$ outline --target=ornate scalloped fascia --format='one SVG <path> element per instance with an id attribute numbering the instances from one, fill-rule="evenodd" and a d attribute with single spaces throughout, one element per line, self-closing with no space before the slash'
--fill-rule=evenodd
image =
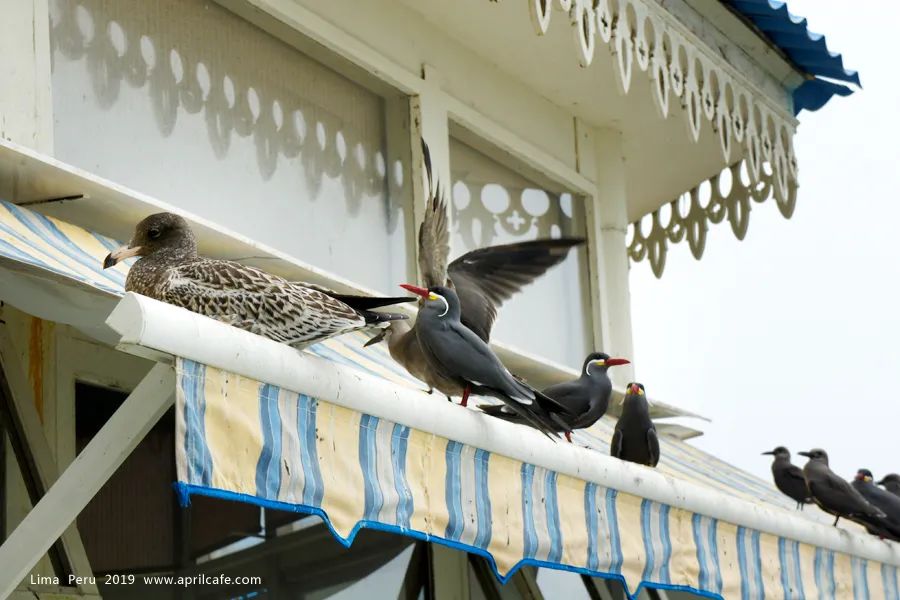
<path id="1" fill-rule="evenodd" d="M 774 195 L 779 210 L 785 218 L 790 218 L 795 207 L 797 186 L 793 179 L 788 183 L 788 193 L 783 196 L 775 188 L 774 174 L 765 166 L 756 180 L 752 180 L 748 160 L 742 159 L 706 181 L 651 213 L 648 233 L 644 231 L 647 218 L 631 223 L 628 250 L 630 258 L 636 263 L 647 258 L 656 277 L 661 277 L 664 269 L 669 244 L 687 241 L 694 257 L 699 260 L 704 252 L 709 223 L 717 224 L 727 219 L 735 236 L 741 241 L 746 234 L 752 207 L 751 200 L 759 204 Z"/>
<path id="2" fill-rule="evenodd" d="M 632 243 L 629 248 L 632 259 L 638 261 L 649 256 L 655 275 L 661 276 L 668 244 L 687 237 L 695 257 L 702 255 L 708 222 L 718 223 L 727 215 L 737 237 L 742 238 L 746 231 L 750 197 L 761 203 L 773 194 L 782 213 L 788 218 L 793 211 L 797 185 L 797 165 L 792 142 L 797 122 L 786 106 L 781 106 L 721 57 L 664 8 L 652 0 L 529 0 L 532 21 L 538 34 L 543 35 L 548 30 L 554 5 L 566 12 L 572 26 L 581 65 L 587 68 L 593 60 L 598 40 L 606 44 L 615 57 L 617 78 L 624 93 L 629 93 L 636 69 L 646 73 L 651 80 L 651 95 L 662 116 L 667 117 L 674 99 L 680 100 L 688 126 L 688 135 L 696 143 L 705 120 L 719 138 L 724 165 L 744 164 L 749 180 L 744 184 L 737 176 L 727 197 L 715 196 L 706 208 L 699 206 L 698 186 L 689 192 L 692 208 L 685 218 L 673 209 L 673 218 L 665 227 L 660 223 L 659 210 L 654 212 L 652 231 L 644 237 L 638 222 L 632 224 Z M 720 178 L 718 174 L 709 181 L 716 189 Z M 689 225 L 695 231 L 685 234 Z"/>

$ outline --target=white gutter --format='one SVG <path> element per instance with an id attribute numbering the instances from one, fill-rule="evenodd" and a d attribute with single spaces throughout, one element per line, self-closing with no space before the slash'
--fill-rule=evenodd
<path id="1" fill-rule="evenodd" d="M 784 510 L 718 494 L 711 489 L 567 443 L 555 443 L 536 431 L 448 403 L 437 401 L 425 394 L 355 370 L 155 300 L 129 293 L 119 302 L 106 323 L 121 336 L 120 349 L 148 356 L 147 349 L 165 355 L 178 356 L 300 393 L 462 443 L 685 510 L 826 549 L 900 567 L 900 544 L 879 540 L 875 537 L 815 523 Z"/>

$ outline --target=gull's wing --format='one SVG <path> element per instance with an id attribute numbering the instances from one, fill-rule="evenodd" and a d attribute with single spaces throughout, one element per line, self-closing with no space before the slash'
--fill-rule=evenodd
<path id="1" fill-rule="evenodd" d="M 447 284 L 447 263 L 450 251 L 449 233 L 447 217 L 447 209 L 439 182 L 434 182 L 430 154 L 428 147 L 422 139 L 422 144 L 425 167 L 427 175 L 430 198 L 427 204 L 423 222 L 420 226 L 418 239 L 419 247 L 419 266 L 426 288 L 438 285 L 443 286 Z"/>
<path id="2" fill-rule="evenodd" d="M 362 326 L 366 322 L 358 312 L 346 304 L 321 291 L 288 281 L 255 268 L 230 261 L 220 260 L 199 260 L 170 269 L 160 295 L 165 301 L 284 343 L 297 343 L 320 339 Z"/>

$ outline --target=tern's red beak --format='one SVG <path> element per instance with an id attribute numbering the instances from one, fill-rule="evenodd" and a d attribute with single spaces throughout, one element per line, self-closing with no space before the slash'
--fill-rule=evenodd
<path id="1" fill-rule="evenodd" d="M 640 393 L 640 389 L 639 385 L 636 384 L 632 384 L 630 390 L 631 394 L 638 394 Z"/>
<path id="2" fill-rule="evenodd" d="M 410 284 L 400 284 L 400 287 L 410 292 L 418 295 L 426 299 L 429 295 L 429 291 L 424 288 Z"/>
<path id="3" fill-rule="evenodd" d="M 610 358 L 605 361 L 607 366 L 614 366 L 630 364 L 629 360 L 622 358 Z"/>

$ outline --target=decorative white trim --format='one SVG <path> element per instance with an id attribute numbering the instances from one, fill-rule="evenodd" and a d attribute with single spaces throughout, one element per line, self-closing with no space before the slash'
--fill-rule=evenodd
<path id="1" fill-rule="evenodd" d="M 699 204 L 698 186 L 689 192 L 691 203 L 687 217 L 674 210 L 678 200 L 672 201 L 673 216 L 665 227 L 660 223 L 659 210 L 654 212 L 652 230 L 645 237 L 638 223 L 632 224 L 633 240 L 628 250 L 633 261 L 649 256 L 654 273 L 660 277 L 664 266 L 667 243 L 681 241 L 686 235 L 696 258 L 703 254 L 707 220 L 717 224 L 727 215 L 737 236 L 744 237 L 749 210 L 749 197 L 760 203 L 773 194 L 783 214 L 788 218 L 793 211 L 797 185 L 797 165 L 792 142 L 797 122 L 786 103 L 783 107 L 762 92 L 733 66 L 719 56 L 667 11 L 649 0 L 529 0 L 534 27 L 539 36 L 547 32 L 554 6 L 568 13 L 573 29 L 580 62 L 585 68 L 592 63 L 597 38 L 607 45 L 615 58 L 617 79 L 623 93 L 628 93 L 636 69 L 648 73 L 654 102 L 663 118 L 668 116 L 673 98 L 681 99 L 690 140 L 698 141 L 704 122 L 717 134 L 724 163 L 736 174 L 743 168 L 750 181 L 733 177 L 735 184 L 727 195 L 715 194 L 706 209 Z M 721 177 L 717 175 L 708 182 L 716 189 Z"/>
<path id="2" fill-rule="evenodd" d="M 747 159 L 743 159 L 706 181 L 651 213 L 649 232 L 645 232 L 646 226 L 639 220 L 630 225 L 628 250 L 630 258 L 636 263 L 647 258 L 656 277 L 661 277 L 664 269 L 669 244 L 687 241 L 694 257 L 699 260 L 704 252 L 707 232 L 710 223 L 717 224 L 727 219 L 735 236 L 740 240 L 746 235 L 752 202 L 761 203 L 773 196 L 782 215 L 786 218 L 790 218 L 795 207 L 797 186 L 793 179 L 788 182 L 787 189 L 782 192 L 768 163 L 764 164 L 756 182 L 751 179 L 751 168 Z M 730 185 L 724 180 L 730 178 Z"/>

